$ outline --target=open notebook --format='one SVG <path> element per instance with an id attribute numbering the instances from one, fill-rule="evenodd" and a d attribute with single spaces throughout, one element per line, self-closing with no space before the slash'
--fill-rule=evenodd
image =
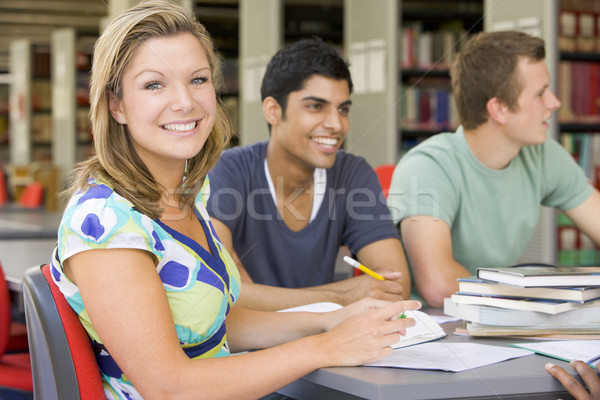
<path id="1" fill-rule="evenodd" d="M 416 323 L 415 326 L 408 328 L 405 336 L 402 336 L 399 342 L 392 346 L 394 348 L 401 348 L 438 339 L 446 336 L 446 334 L 439 324 L 424 312 L 416 310 L 405 311 L 406 317 L 415 319 Z M 342 307 L 341 305 L 329 302 L 320 302 L 292 308 L 281 310 L 281 312 L 294 312 L 298 311 L 317 312 L 324 312 L 333 311 Z"/>

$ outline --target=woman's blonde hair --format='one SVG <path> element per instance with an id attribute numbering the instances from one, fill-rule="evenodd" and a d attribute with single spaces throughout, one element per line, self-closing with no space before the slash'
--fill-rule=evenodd
<path id="1" fill-rule="evenodd" d="M 107 27 L 95 45 L 90 84 L 90 101 L 92 130 L 94 139 L 95 156 L 77 165 L 72 175 L 70 188 L 63 193 L 69 197 L 79 190 L 87 189 L 89 177 L 96 177 L 108 181 L 117 193 L 132 202 L 138 210 L 152 218 L 159 218 L 162 213 L 159 201 L 165 190 L 153 177 L 134 149 L 126 127 L 118 123 L 112 116 L 109 109 L 109 96 L 122 97 L 122 77 L 136 50 L 148 39 L 172 36 L 181 33 L 191 33 L 197 38 L 205 52 L 211 69 L 212 81 L 216 91 L 222 86 L 221 59 L 215 50 L 212 39 L 204 27 L 193 16 L 180 6 L 161 0 L 142 2 L 120 15 Z M 180 188 L 180 206 L 192 205 L 208 172 L 214 165 L 229 142 L 230 136 L 230 124 L 218 100 L 214 126 L 201 151 L 187 162 L 187 176 Z"/>

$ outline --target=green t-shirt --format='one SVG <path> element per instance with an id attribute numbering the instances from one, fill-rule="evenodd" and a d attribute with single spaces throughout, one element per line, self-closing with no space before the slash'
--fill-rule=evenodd
<path id="1" fill-rule="evenodd" d="M 593 190 L 584 173 L 568 152 L 552 139 L 548 139 L 544 144 L 524 147 L 505 169 L 499 170 L 488 168 L 478 161 L 467 144 L 462 127 L 454 133 L 444 133 L 433 136 L 408 152 L 400 161 L 394 173 L 388 199 L 388 205 L 395 223 L 414 215 L 428 215 L 439 218 L 450 226 L 454 259 L 474 274 L 478 267 L 511 265 L 517 263 L 524 251 L 534 231 L 539 217 L 540 205 L 556 207 L 562 210 L 569 210 L 579 205 L 590 196 Z"/>

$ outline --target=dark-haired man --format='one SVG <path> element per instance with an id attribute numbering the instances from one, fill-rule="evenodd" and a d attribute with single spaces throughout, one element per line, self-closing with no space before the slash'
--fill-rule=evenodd
<path id="1" fill-rule="evenodd" d="M 211 192 L 208 203 L 208 209 L 219 237 L 238 263 L 244 282 L 239 304 L 256 309 L 275 310 L 314 302 L 329 301 L 344 305 L 367 296 L 392 300 L 403 300 L 410 292 L 410 281 L 402 247 L 390 217 L 376 174 L 363 159 L 340 150 L 349 129 L 352 83 L 348 66 L 333 47 L 316 38 L 298 41 L 279 50 L 268 64 L 261 88 L 263 111 L 270 134 L 269 141 L 227 151 L 209 175 Z M 347 245 L 361 263 L 383 275 L 387 280 L 380 280 L 364 275 L 334 282 L 334 271 L 337 254 L 341 245 Z"/>

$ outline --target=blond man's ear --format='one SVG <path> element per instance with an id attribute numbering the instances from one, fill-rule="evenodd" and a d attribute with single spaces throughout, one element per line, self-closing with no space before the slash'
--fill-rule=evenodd
<path id="1" fill-rule="evenodd" d="M 502 101 L 496 97 L 492 97 L 486 104 L 486 107 L 489 117 L 500 125 L 504 125 L 506 122 L 507 113 L 510 111 L 507 105 Z"/>

